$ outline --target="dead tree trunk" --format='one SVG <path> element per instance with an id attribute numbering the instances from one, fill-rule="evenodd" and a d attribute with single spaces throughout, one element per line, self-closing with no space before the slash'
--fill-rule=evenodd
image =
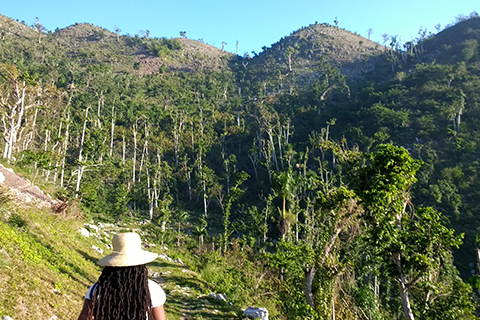
<path id="1" fill-rule="evenodd" d="M 20 128 L 22 124 L 23 116 L 26 110 L 32 106 L 25 106 L 26 83 L 25 79 L 22 84 L 20 89 L 20 83 L 14 79 L 14 84 L 13 93 L 2 98 L 2 104 L 9 109 L 9 114 L 3 114 L 2 119 L 4 130 L 4 134 L 5 146 L 3 156 L 7 161 L 10 161 L 17 140 L 17 136 Z M 7 99 L 13 95 L 14 100 L 13 104 Z M 8 121 L 8 125 L 5 119 L 6 117 Z"/>
<path id="2" fill-rule="evenodd" d="M 307 303 L 311 308 L 315 308 L 314 302 L 313 285 L 313 281 L 315 277 L 317 270 L 314 266 L 311 267 L 304 270 L 305 274 L 305 292 L 304 292 Z"/>
<path id="3" fill-rule="evenodd" d="M 111 131 L 110 148 L 110 153 L 109 151 L 110 158 L 113 154 L 113 148 L 114 138 L 115 120 L 115 99 L 112 104 L 111 121 Z"/>
<path id="4" fill-rule="evenodd" d="M 69 136 L 70 114 L 68 106 L 67 107 L 67 115 L 66 124 L 65 139 L 63 149 L 62 162 L 61 173 L 60 184 L 62 188 L 64 185 L 64 179 L 65 169 L 66 157 L 68 145 Z"/>
<path id="5" fill-rule="evenodd" d="M 125 168 L 126 151 L 125 132 L 125 129 L 123 130 L 122 139 L 122 161 L 123 171 Z"/>
<path id="6" fill-rule="evenodd" d="M 145 157 L 148 157 L 148 139 L 149 133 L 148 124 L 146 121 L 145 126 L 145 136 L 144 147 L 142 151 L 142 155 L 141 160 L 139 171 L 139 176 L 138 181 L 140 182 L 141 180 L 141 176 L 143 165 L 145 161 Z"/>
<path id="7" fill-rule="evenodd" d="M 133 127 L 133 131 L 134 145 L 133 156 L 132 161 L 133 159 L 132 172 L 132 182 L 134 186 L 136 179 L 136 162 L 137 144 L 137 122 L 136 122 Z"/>
<path id="8" fill-rule="evenodd" d="M 85 167 L 86 167 L 83 161 L 83 155 L 82 155 L 85 138 L 86 127 L 88 120 L 88 112 L 90 107 L 89 105 L 86 109 L 85 114 L 85 118 L 83 127 L 81 140 L 79 153 L 78 162 L 78 167 L 77 180 L 75 192 L 75 198 L 78 198 L 78 195 L 81 181 Z"/>

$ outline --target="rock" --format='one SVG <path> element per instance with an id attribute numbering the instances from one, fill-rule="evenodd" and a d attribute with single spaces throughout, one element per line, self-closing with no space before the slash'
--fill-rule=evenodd
<path id="1" fill-rule="evenodd" d="M 226 294 L 221 293 L 221 294 L 210 293 L 209 296 L 211 298 L 213 298 L 217 300 L 221 300 L 226 302 L 227 300 Z"/>
<path id="2" fill-rule="evenodd" d="M 266 308 L 248 307 L 244 312 L 245 316 L 250 319 L 257 319 L 264 320 L 268 320 L 268 311 Z"/>
<path id="3" fill-rule="evenodd" d="M 34 186 L 43 196 L 44 192 L 37 186 Z"/>
<path id="4" fill-rule="evenodd" d="M 3 183 L 5 181 L 5 177 L 1 171 L 0 173 L 0 183 Z"/>
<path id="5" fill-rule="evenodd" d="M 92 232 L 93 231 L 97 232 L 98 233 L 100 229 L 98 229 L 100 228 L 92 224 L 84 224 L 84 225 L 88 230 Z"/>
<path id="6" fill-rule="evenodd" d="M 173 262 L 173 260 L 169 257 L 168 256 L 166 253 L 160 253 L 158 257 L 164 260 L 166 260 L 170 262 Z"/>
<path id="7" fill-rule="evenodd" d="M 0 319 L 3 320 L 14 320 L 10 317 L 8 316 L 4 316 Z"/>
<path id="8" fill-rule="evenodd" d="M 95 246 L 96 245 L 92 245 L 92 249 L 93 249 L 100 254 L 103 255 L 103 249 L 100 248 Z"/>
<path id="9" fill-rule="evenodd" d="M 185 273 L 186 273 L 193 276 L 197 276 L 197 272 L 196 274 L 194 271 L 186 269 L 182 269 L 182 272 Z"/>
<path id="10" fill-rule="evenodd" d="M 90 234 L 88 230 L 84 228 L 80 228 L 79 230 L 81 234 L 85 237 L 89 237 Z"/>
<path id="11" fill-rule="evenodd" d="M 174 261 L 174 262 L 183 266 L 185 266 L 185 265 L 181 259 L 179 258 L 175 260 Z"/>

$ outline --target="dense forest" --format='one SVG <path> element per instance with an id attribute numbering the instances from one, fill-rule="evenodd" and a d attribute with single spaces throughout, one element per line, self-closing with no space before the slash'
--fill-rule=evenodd
<path id="1" fill-rule="evenodd" d="M 77 24 L 61 30 L 47 31 L 38 20 L 31 26 L 0 15 L 0 97 L 2 162 L 21 168 L 30 179 L 49 187 L 54 197 L 71 206 L 79 206 L 87 217 L 100 221 L 147 220 L 160 243 L 185 249 L 195 255 L 199 266 L 213 266 L 209 281 L 237 302 L 267 306 L 273 319 L 475 319 L 479 309 L 480 263 L 476 259 L 480 224 L 480 18 L 474 12 L 435 34 L 420 29 L 418 39 L 402 44 L 395 35 L 386 35 L 381 45 L 332 25 L 316 23 L 298 30 L 257 54 L 235 55 L 183 36 L 177 39 L 122 35 L 88 24 Z"/>

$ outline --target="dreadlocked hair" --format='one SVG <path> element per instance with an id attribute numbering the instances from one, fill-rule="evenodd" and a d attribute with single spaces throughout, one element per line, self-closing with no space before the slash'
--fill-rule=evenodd
<path id="1" fill-rule="evenodd" d="M 103 320 L 140 320 L 153 319 L 151 308 L 152 306 L 150 293 L 148 285 L 148 272 L 145 265 L 121 267 L 105 267 L 98 281 L 95 285 L 95 289 L 92 300 L 92 305 L 88 319 Z"/>

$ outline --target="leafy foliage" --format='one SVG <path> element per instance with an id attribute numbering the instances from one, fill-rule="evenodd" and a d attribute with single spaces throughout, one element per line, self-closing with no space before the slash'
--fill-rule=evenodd
<path id="1" fill-rule="evenodd" d="M 478 206 L 480 71 L 478 64 L 478 18 L 467 20 L 434 36 L 421 31 L 420 38 L 402 48 L 396 36 L 390 37 L 390 48 L 362 40 L 353 44 L 354 52 L 347 53 L 356 63 L 333 59 L 318 45 L 317 38 L 333 43 L 332 31 L 344 40 L 360 38 L 333 26 L 317 24 L 303 28 L 252 58 L 232 57 L 215 52 L 192 53 L 193 40 L 121 36 L 90 25 L 77 25 L 38 37 L 38 33 L 2 18 L 2 23 L 10 25 L 0 49 L 1 74 L 0 87 L 4 160 L 29 169 L 36 180 L 42 179 L 54 185 L 65 197 L 76 198 L 90 217 L 111 220 L 144 219 L 159 232 L 157 241 L 166 245 L 186 246 L 199 255 L 198 271 L 215 288 L 228 294 L 236 303 L 260 302 L 273 305 L 273 300 L 288 318 L 400 318 L 402 311 L 402 297 L 411 299 L 411 315 L 421 319 L 450 318 L 473 318 L 470 288 L 459 278 L 450 253 L 454 247 L 455 262 L 465 279 L 471 275 L 471 264 L 478 231 Z M 32 264 L 49 256 L 41 247 L 33 253 L 23 245 L 18 250 Z M 29 236 L 4 227 L 11 241 L 30 244 Z M 444 42 L 455 30 L 459 35 L 450 48 Z M 403 283 L 406 294 L 392 295 L 398 283 Z M 13 216 L 10 225 L 22 229 L 22 222 Z M 217 58 L 216 68 L 209 63 Z M 320 31 L 310 37 L 310 30 Z"/>
<path id="2" fill-rule="evenodd" d="M 178 39 L 155 38 L 149 40 L 146 44 L 147 49 L 150 54 L 154 56 L 161 57 L 166 57 L 170 55 L 172 51 L 180 50 L 183 47 Z"/>

